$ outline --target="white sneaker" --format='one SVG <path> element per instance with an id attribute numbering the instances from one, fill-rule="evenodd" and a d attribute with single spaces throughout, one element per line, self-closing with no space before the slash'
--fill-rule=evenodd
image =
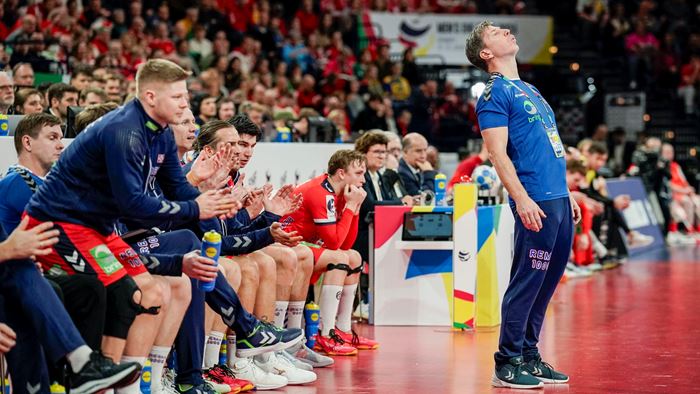
<path id="1" fill-rule="evenodd" d="M 297 368 L 303 370 L 309 371 L 313 371 L 313 366 L 305 361 L 298 359 L 293 355 L 287 352 L 288 348 L 287 350 L 281 351 L 277 353 L 277 356 L 286 358 L 289 361 Z"/>
<path id="2" fill-rule="evenodd" d="M 599 262 L 595 262 L 591 264 L 590 264 L 587 266 L 590 271 L 594 272 L 603 270 L 603 267 L 601 263 Z"/>
<path id="3" fill-rule="evenodd" d="M 297 347 L 293 347 L 287 350 L 296 358 L 310 365 L 315 368 L 327 367 L 334 364 L 333 358 L 323 355 L 307 347 L 305 343 L 300 343 Z"/>
<path id="4" fill-rule="evenodd" d="M 285 386 L 289 384 L 288 379 L 284 376 L 267 372 L 261 368 L 254 362 L 252 358 L 241 358 L 236 360 L 232 368 L 231 368 L 236 378 L 247 380 L 254 384 L 257 390 L 274 390 Z"/>
<path id="5" fill-rule="evenodd" d="M 358 319 L 368 320 L 369 316 L 369 307 L 368 303 L 360 302 L 357 307 L 353 313 L 353 317 L 357 318 Z"/>
<path id="6" fill-rule="evenodd" d="M 669 232 L 667 236 L 667 242 L 671 245 L 694 245 L 698 242 L 695 239 L 679 232 Z"/>
<path id="7" fill-rule="evenodd" d="M 565 270 L 566 277 L 571 279 L 581 277 L 582 275 L 576 268 L 575 264 L 571 263 L 567 263 Z"/>
<path id="8" fill-rule="evenodd" d="M 628 240 L 630 248 L 635 247 L 643 247 L 653 243 L 654 239 L 652 236 L 645 235 L 636 231 L 631 231 L 628 235 Z"/>
<path id="9" fill-rule="evenodd" d="M 261 369 L 272 374 L 284 376 L 288 380 L 288 384 L 293 385 L 306 384 L 316 381 L 317 375 L 313 372 L 304 370 L 297 368 L 287 359 L 283 357 L 279 357 L 276 353 L 273 352 L 256 357 L 255 362 Z M 266 358 L 267 356 L 267 361 L 262 361 Z"/>
<path id="10" fill-rule="evenodd" d="M 165 370 L 161 379 L 161 394 L 179 394 L 175 387 L 175 371 L 171 369 Z"/>

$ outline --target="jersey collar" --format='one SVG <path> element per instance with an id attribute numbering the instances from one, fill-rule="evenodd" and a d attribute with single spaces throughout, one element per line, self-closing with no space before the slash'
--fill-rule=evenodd
<path id="1" fill-rule="evenodd" d="M 168 127 L 163 127 L 157 122 L 147 114 L 141 102 L 137 98 L 133 99 L 135 107 L 143 114 L 144 120 L 143 120 L 145 128 L 149 130 L 154 133 L 159 134 L 166 130 Z"/>
<path id="2" fill-rule="evenodd" d="M 335 194 L 335 191 L 330 182 L 328 178 L 328 177 L 327 173 L 321 184 L 321 186 L 329 192 Z"/>

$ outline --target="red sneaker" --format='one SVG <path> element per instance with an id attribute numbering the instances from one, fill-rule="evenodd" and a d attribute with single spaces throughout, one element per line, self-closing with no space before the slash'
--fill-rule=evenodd
<path id="1" fill-rule="evenodd" d="M 239 379 L 235 377 L 231 369 L 225 365 L 216 365 L 203 373 L 205 378 L 206 379 L 220 384 L 230 386 L 229 394 L 235 394 L 252 390 L 256 387 L 251 382 L 243 379 Z"/>
<path id="2" fill-rule="evenodd" d="M 331 329 L 328 337 L 321 336 L 319 332 L 315 341 L 314 350 L 322 352 L 330 356 L 349 356 L 356 355 L 358 351 L 357 348 L 345 343 L 341 337 L 337 334 L 335 330 Z"/>
<path id="3" fill-rule="evenodd" d="M 379 343 L 371 339 L 360 336 L 353 330 L 349 333 L 344 332 L 336 327 L 335 331 L 340 338 L 342 338 L 344 342 L 348 343 L 359 350 L 374 350 L 379 348 Z"/>

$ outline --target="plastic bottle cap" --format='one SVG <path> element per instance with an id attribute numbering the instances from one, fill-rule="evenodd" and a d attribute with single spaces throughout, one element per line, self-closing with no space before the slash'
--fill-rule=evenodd
<path id="1" fill-rule="evenodd" d="M 205 233 L 203 238 L 205 242 L 212 242 L 214 243 L 221 242 L 222 237 L 221 236 L 218 232 L 213 231 L 209 231 Z"/>
<path id="2" fill-rule="evenodd" d="M 435 175 L 435 179 L 437 180 L 438 179 L 446 179 L 446 175 L 442 173 L 439 173 Z"/>

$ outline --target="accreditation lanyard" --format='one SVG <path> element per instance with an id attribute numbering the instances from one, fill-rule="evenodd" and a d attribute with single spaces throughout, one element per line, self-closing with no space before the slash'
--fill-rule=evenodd
<path id="1" fill-rule="evenodd" d="M 542 105 L 544 109 L 546 115 L 550 122 L 551 126 L 548 126 L 545 121 L 543 116 L 540 116 L 540 119 L 545 129 L 545 130 L 552 129 L 556 129 L 556 125 L 549 108 L 548 104 L 541 95 L 531 90 L 533 89 L 527 88 L 538 98 Z M 494 73 L 494 75 L 498 76 L 518 90 L 519 92 L 523 94 L 529 99 L 531 99 L 529 94 L 522 89 L 522 88 L 506 77 L 499 73 Z"/>

